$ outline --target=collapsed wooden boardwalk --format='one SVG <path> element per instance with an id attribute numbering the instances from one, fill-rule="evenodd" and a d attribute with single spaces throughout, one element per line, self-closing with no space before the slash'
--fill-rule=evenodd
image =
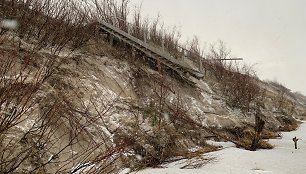
<path id="1" fill-rule="evenodd" d="M 164 65 L 165 66 L 175 72 L 183 79 L 188 83 L 190 84 L 194 84 L 194 82 L 190 79 L 190 75 L 198 79 L 202 78 L 205 75 L 199 71 L 194 69 L 181 60 L 176 59 L 171 56 L 169 52 L 164 51 L 163 49 L 159 49 L 145 42 L 114 26 L 108 23 L 101 21 L 99 27 L 103 32 L 105 32 L 111 36 L 117 38 L 121 41 L 129 45 L 133 48 L 143 53 L 144 54 L 148 57 L 153 59 L 157 62 Z"/>

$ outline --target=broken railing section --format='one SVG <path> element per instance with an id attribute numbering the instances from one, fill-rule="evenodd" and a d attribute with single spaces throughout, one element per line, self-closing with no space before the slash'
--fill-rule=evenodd
<path id="1" fill-rule="evenodd" d="M 196 83 L 191 80 L 190 76 L 200 79 L 204 77 L 203 68 L 203 61 L 217 61 L 238 60 L 242 60 L 242 58 L 217 59 L 206 59 L 198 55 L 195 56 L 199 59 L 199 69 L 197 70 L 188 65 L 185 61 L 185 59 L 187 56 L 187 51 L 190 55 L 192 52 L 180 46 L 179 45 L 179 49 L 183 52 L 182 53 L 183 58 L 179 59 L 174 58 L 169 52 L 165 51 L 163 43 L 161 48 L 157 48 L 147 43 L 147 36 L 144 31 L 143 40 L 138 39 L 130 34 L 129 29 L 126 31 L 121 30 L 121 29 L 103 21 L 101 21 L 98 26 L 100 31 L 108 35 L 110 38 L 111 45 L 113 42 L 114 38 L 130 46 L 135 50 L 142 52 L 148 58 L 152 60 L 157 64 L 161 64 L 174 72 L 180 76 L 184 80 L 189 84 L 194 85 Z"/>
<path id="2" fill-rule="evenodd" d="M 116 38 L 122 42 L 145 54 L 147 57 L 152 59 L 156 62 L 162 64 L 173 71 L 177 73 L 178 75 L 189 83 L 195 83 L 190 80 L 189 76 L 192 76 L 198 79 L 203 78 L 204 74 L 199 71 L 194 69 L 181 60 L 175 59 L 170 53 L 163 50 L 164 49 L 159 49 L 143 41 L 112 25 L 102 21 L 101 23 L 100 21 L 99 29 L 110 36 Z"/>
<path id="3" fill-rule="evenodd" d="M 198 70 L 199 72 L 200 70 L 200 72 L 205 74 L 204 69 L 203 63 L 206 61 L 211 61 L 209 62 L 218 61 L 241 61 L 244 59 L 242 58 L 229 58 L 213 59 L 209 59 L 202 56 L 182 46 L 178 46 L 178 47 L 182 53 L 182 58 L 180 58 L 184 61 L 187 58 L 191 58 L 189 57 L 190 55 L 196 59 L 199 59 L 196 61 L 200 62 L 197 64 L 199 65 Z"/>

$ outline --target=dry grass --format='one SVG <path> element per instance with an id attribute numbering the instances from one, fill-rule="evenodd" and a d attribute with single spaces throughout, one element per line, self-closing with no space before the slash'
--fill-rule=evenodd
<path id="1" fill-rule="evenodd" d="M 284 116 L 280 116 L 276 118 L 278 119 L 277 120 L 283 125 L 280 127 L 279 126 L 279 131 L 292 131 L 297 129 L 299 125 L 298 126 L 298 122 L 295 119 Z"/>
<path id="2" fill-rule="evenodd" d="M 268 142 L 269 141 L 264 140 L 260 140 L 259 143 L 259 145 L 258 145 L 260 149 L 272 149 L 275 147 Z"/>
<path id="3" fill-rule="evenodd" d="M 137 122 L 132 123 L 132 125 L 124 125 L 122 130 L 118 130 L 118 137 L 125 137 L 120 139 L 126 139 L 130 142 L 133 142 L 130 147 L 133 155 L 127 157 L 131 159 L 136 158 L 133 162 L 129 161 L 128 167 L 133 168 L 138 170 L 147 167 L 157 167 L 162 163 L 180 159 L 188 159 L 199 156 L 205 153 L 212 151 L 217 150 L 217 147 L 208 145 L 205 141 L 205 131 L 199 126 L 195 126 L 191 120 L 190 116 L 181 98 L 176 93 L 176 97 L 171 104 L 168 100 L 168 96 L 173 90 L 170 83 L 163 76 L 147 77 L 140 71 L 136 70 L 139 77 L 137 80 L 141 80 L 141 77 L 146 78 L 146 81 L 142 81 L 141 86 L 147 85 L 152 87 L 153 91 L 151 93 L 147 91 L 146 95 L 150 100 L 152 102 L 140 102 L 137 107 L 137 111 L 134 111 Z M 196 147 L 197 151 L 189 151 Z M 141 156 L 141 160 L 137 160 L 137 156 Z M 189 119 L 189 123 L 185 121 Z M 143 127 L 147 127 L 146 131 Z"/>
<path id="4" fill-rule="evenodd" d="M 296 130 L 299 126 L 296 122 L 295 124 L 291 124 L 280 127 L 279 131 L 280 130 L 281 131 L 288 132 Z"/>
<path id="5" fill-rule="evenodd" d="M 1 2 L 0 10 L 3 18 L 14 19 L 18 23 L 18 27 L 13 32 L 20 38 L 33 44 L 32 50 L 39 50 L 45 48 L 50 49 L 55 54 L 59 54 L 63 48 L 68 46 L 72 49 L 77 49 L 81 47 L 92 37 L 92 33 L 94 33 L 94 26 L 90 25 L 86 25 L 89 23 L 87 15 L 75 7 L 74 4 L 69 1 L 25 0 L 6 0 Z M 9 31 L 1 28 L 1 33 L 4 34 Z"/>
<path id="6" fill-rule="evenodd" d="M 226 130 L 234 140 L 236 139 L 239 145 L 238 146 L 238 147 L 242 147 L 249 150 L 251 146 L 255 135 L 255 131 L 253 127 L 245 127 L 243 128 L 238 128 L 230 130 Z M 260 139 L 258 145 L 258 149 L 271 149 L 274 147 L 267 141 L 263 139 L 268 139 L 279 138 L 281 134 L 265 129 L 261 132 Z"/>
<path id="7" fill-rule="evenodd" d="M 279 138 L 281 135 L 277 132 L 265 129 L 264 128 L 261 134 L 261 138 L 264 139 L 272 139 Z"/>
<path id="8" fill-rule="evenodd" d="M 89 40 L 94 41 L 93 37 L 96 33 L 97 21 L 103 20 L 112 24 L 157 47 L 163 47 L 177 57 L 182 56 L 179 47 L 180 32 L 175 28 L 167 30 L 157 18 L 151 22 L 141 17 L 139 9 L 134 12 L 132 23 L 127 20 L 130 12 L 128 0 L 116 1 L 110 0 L 94 1 L 94 8 L 90 9 L 86 2 L 83 10 L 68 1 L 62 1 L 52 4 L 48 1 L 32 0 L 19 1 L 15 0 L 1 1 L 1 17 L 12 18 L 20 22 L 17 30 L 11 31 L 0 29 L 1 46 L 6 43 L 7 35 L 11 34 L 30 43 L 29 51 L 24 51 L 21 42 L 12 42 L 15 47 L 11 57 L 3 51 L 1 55 L 0 80 L 0 104 L 1 118 L 0 141 L 9 143 L 1 144 L 0 169 L 5 172 L 14 172 L 28 161 L 35 166 L 30 172 L 45 172 L 47 166 L 52 165 L 53 161 L 45 158 L 50 155 L 50 150 L 58 148 L 56 143 L 61 141 L 60 148 L 52 152 L 61 162 L 61 168 L 55 168 L 56 172 L 68 172 L 71 168 L 71 164 L 76 161 L 84 163 L 93 162 L 100 166 L 102 170 L 112 165 L 117 157 L 130 150 L 142 156 L 143 160 L 137 163 L 135 168 L 153 167 L 175 157 L 192 158 L 211 151 L 217 150 L 217 148 L 206 144 L 204 137 L 190 133 L 203 131 L 191 118 L 181 99 L 178 94 L 174 103 L 168 103 L 166 99 L 172 89 L 164 76 L 160 76 L 149 79 L 154 82 L 152 102 L 141 107 L 136 113 L 140 113 L 144 120 L 151 124 L 152 128 L 151 132 L 141 129 L 140 124 L 137 122 L 120 133 L 116 142 L 116 147 L 108 146 L 106 142 L 112 137 L 105 137 L 104 131 L 98 131 L 97 136 L 104 142 L 96 143 L 96 138 L 86 129 L 97 123 L 97 119 L 106 117 L 107 109 L 114 106 L 111 104 L 101 110 L 93 100 L 91 104 L 99 112 L 92 115 L 88 113 L 88 108 L 79 106 L 75 103 L 81 103 L 80 98 L 76 98 L 74 88 L 61 81 L 60 76 L 71 74 L 60 68 L 61 62 L 56 55 L 47 60 L 37 52 L 43 49 L 51 50 L 52 54 L 59 54 L 63 49 L 68 47 L 73 52 L 76 48 L 93 49 L 102 53 L 109 52 L 109 56 L 125 59 L 132 56 L 128 47 L 112 48 L 105 46 L 105 50 L 96 49 L 87 45 Z M 262 94 L 256 83 L 255 74 L 250 67 L 227 64 L 217 59 L 228 58 L 229 54 L 222 45 L 217 50 L 213 48 L 206 57 L 218 61 L 206 62 L 205 67 L 212 73 L 219 83 L 219 87 L 230 106 L 249 111 L 253 105 Z M 21 136 L 19 145 L 15 140 L 10 139 L 7 133 L 15 126 L 22 122 L 25 116 L 31 115 L 33 105 L 40 105 L 41 114 L 36 124 Z M 240 132 L 236 132 L 232 135 L 246 148 L 250 146 L 255 133 L 253 129 L 245 129 Z M 190 56 L 196 63 L 203 54 L 198 40 L 195 39 L 188 44 Z M 48 97 L 46 103 L 42 102 L 43 99 L 38 97 L 44 85 L 51 85 L 53 92 Z M 72 149 L 80 149 L 80 154 L 68 156 L 62 155 Z M 262 134 L 262 138 L 276 137 L 275 133 L 265 130 Z M 268 142 L 261 140 L 258 148 L 273 148 Z M 297 125 L 289 123 L 288 127 L 284 127 L 284 131 L 296 129 Z M 188 151 L 189 147 L 200 146 L 199 150 L 192 152 Z M 13 105 L 23 109 L 15 113 Z M 164 119 L 164 112 L 169 113 L 169 120 Z M 44 149 L 36 144 L 49 144 Z M 63 131 L 58 135 L 58 127 Z M 29 73 L 34 78 L 30 80 Z M 6 80 L 9 75 L 12 79 Z M 136 72 L 138 78 L 140 72 Z M 26 77 L 19 74 L 26 74 Z"/>
<path id="9" fill-rule="evenodd" d="M 242 147 L 248 150 L 251 150 L 252 143 L 252 139 L 246 138 L 241 138 L 243 139 L 239 139 L 239 143 L 240 143 Z M 257 146 L 257 149 L 272 149 L 275 147 L 268 142 L 269 141 L 264 140 L 260 140 Z"/>
<path id="10" fill-rule="evenodd" d="M 95 116 L 88 114 L 87 109 L 75 104 L 83 102 L 73 94 L 78 93 L 73 87 L 66 85 L 60 78 L 63 69 L 60 67 L 63 60 L 54 55 L 60 54 L 64 48 L 70 48 L 71 52 L 84 46 L 95 33 L 95 25 L 92 21 L 105 20 L 126 31 L 129 30 L 127 24 L 128 0 L 118 4 L 110 0 L 100 2 L 106 3 L 95 6 L 97 11 L 90 11 L 78 9 L 68 1 L 59 1 L 54 4 L 50 1 L 30 0 L 21 1 L 13 0 L 1 1 L 0 9 L 5 18 L 13 18 L 19 23 L 19 27 L 14 31 L 10 31 L 1 29 L 1 44 L 6 43 L 7 35 L 12 34 L 14 38 L 19 38 L 19 42 L 13 42 L 11 47 L 17 47 L 12 57 L 3 57 L 5 61 L 1 61 L 0 75 L 1 85 L 1 104 L 5 103 L 5 107 L 1 107 L 1 126 L 0 139 L 10 143 L 1 145 L 0 167 L 2 172 L 14 172 L 22 170 L 27 164 L 32 167 L 26 172 L 45 172 L 51 168 L 55 172 L 68 172 L 75 162 L 94 163 L 100 166 L 100 171 L 91 172 L 100 172 L 112 165 L 116 159 L 110 157 L 118 156 L 129 147 L 140 153 L 144 153 L 144 166 L 155 166 L 176 155 L 192 156 L 200 153 L 189 154 L 187 147 L 182 141 L 187 137 L 176 131 L 176 128 L 168 125 L 160 118 L 161 114 L 167 107 L 164 100 L 168 89 L 164 84 L 160 84 L 161 91 L 155 91 L 158 103 L 153 110 L 158 117 L 154 118 L 152 114 L 149 116 L 155 126 L 156 131 L 154 135 L 137 133 L 134 137 L 128 136 L 121 137 L 115 148 L 107 145 L 107 138 L 102 130 L 96 134 L 102 142 L 97 143 L 96 138 L 86 129 L 97 123 L 98 118 L 103 118 L 105 111 L 98 112 Z M 166 30 L 160 29 L 157 19 L 152 25 L 143 24 L 133 29 L 142 32 L 148 32 L 148 42 L 152 42 L 159 46 L 173 51 L 177 49 L 177 37 L 176 30 L 167 34 Z M 40 110 L 35 125 L 26 132 L 21 135 L 21 143 L 17 143 L 7 136 L 10 129 L 28 119 L 31 114 L 27 111 Z M 48 90 L 49 84 L 52 88 L 45 99 L 38 96 L 42 93 L 41 89 Z M 127 56 L 124 48 L 120 51 L 116 50 L 116 57 Z M 52 56 L 48 54 L 43 56 L 40 52 L 42 49 L 51 50 Z M 138 138 L 144 140 L 153 150 L 142 144 L 137 144 Z M 19 50 L 26 50 L 30 54 L 21 57 Z M 17 108 L 23 108 L 15 113 L 13 105 L 17 103 Z M 57 160 L 61 161 L 61 167 L 52 164 Z M 69 153 L 68 149 L 78 151 L 77 155 Z M 183 114 L 182 110 L 178 110 L 174 108 L 175 114 Z M 5 80 L 8 75 L 14 78 L 9 81 Z M 26 74 L 25 79 L 17 74 Z M 36 147 L 37 144 L 44 144 L 44 147 Z M 25 145 L 26 151 L 13 149 L 24 148 Z M 48 159 L 52 153 L 56 158 Z M 29 43 L 25 48 L 22 42 Z M 176 148 L 183 149 L 177 153 Z M 94 108 L 98 104 L 92 103 Z M 32 108 L 38 104 L 39 108 Z M 176 143 L 176 139 L 183 140 Z M 112 18 L 115 13 L 117 18 Z M 102 11 L 98 9 L 106 7 Z M 96 108 L 97 112 L 102 108 Z M 33 55 L 38 56 L 36 60 Z M 49 61 L 40 62 L 45 59 Z M 29 84 L 24 82 L 30 80 Z M 17 70 L 12 73 L 12 69 Z M 34 76 L 34 79 L 28 78 Z"/>

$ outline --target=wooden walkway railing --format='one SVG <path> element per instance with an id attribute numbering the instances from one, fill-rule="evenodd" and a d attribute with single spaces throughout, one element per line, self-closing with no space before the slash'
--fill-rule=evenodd
<path id="1" fill-rule="evenodd" d="M 203 78 L 204 74 L 192 68 L 184 62 L 174 58 L 167 52 L 161 49 L 156 48 L 143 41 L 112 25 L 103 21 L 99 23 L 99 28 L 110 35 L 118 38 L 125 43 L 129 45 L 149 57 L 169 68 L 178 74 L 178 75 L 189 83 L 193 84 L 195 83 L 191 80 L 189 76 L 192 76 L 198 79 Z"/>

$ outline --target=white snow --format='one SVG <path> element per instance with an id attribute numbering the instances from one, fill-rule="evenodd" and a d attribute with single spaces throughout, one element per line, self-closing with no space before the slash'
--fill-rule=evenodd
<path id="1" fill-rule="evenodd" d="M 205 93 L 201 92 L 201 94 L 203 97 L 209 104 L 210 106 L 212 104 L 213 100 L 212 96 L 207 94 L 208 93 Z"/>
<path id="2" fill-rule="evenodd" d="M 88 173 L 95 165 L 95 164 L 86 163 L 84 164 L 78 164 L 71 169 L 71 173 L 78 174 L 84 173 Z"/>
<path id="3" fill-rule="evenodd" d="M 26 120 L 20 124 L 15 126 L 17 128 L 24 132 L 28 132 L 34 125 L 37 121 L 35 119 L 27 118 L 28 119 L 24 119 Z"/>
<path id="4" fill-rule="evenodd" d="M 280 139 L 275 139 L 268 141 L 276 147 L 271 150 L 259 150 L 254 152 L 236 148 L 232 143 L 225 143 L 207 142 L 223 146 L 223 150 L 206 154 L 211 157 L 215 157 L 215 159 L 202 167 L 197 169 L 180 169 L 180 167 L 185 166 L 187 162 L 178 161 L 167 165 L 168 168 L 151 169 L 147 169 L 137 172 L 137 174 L 226 174 L 296 174 L 302 174 L 306 173 L 306 122 L 303 122 L 297 131 L 283 133 L 283 137 Z M 295 137 L 299 138 L 298 145 L 298 149 L 294 149 L 294 144 L 292 138 Z"/>
<path id="5" fill-rule="evenodd" d="M 208 93 L 211 93 L 209 94 L 215 93 L 213 91 L 207 83 L 203 80 L 198 80 L 198 83 L 197 83 L 200 88 L 201 89 Z"/>
<path id="6" fill-rule="evenodd" d="M 130 173 L 131 169 L 129 168 L 127 168 L 123 170 L 118 174 L 126 174 Z"/>
<path id="7" fill-rule="evenodd" d="M 4 28 L 8 29 L 13 30 L 18 28 L 18 21 L 9 19 L 3 19 L 0 23 L 0 27 L 3 28 Z"/>

